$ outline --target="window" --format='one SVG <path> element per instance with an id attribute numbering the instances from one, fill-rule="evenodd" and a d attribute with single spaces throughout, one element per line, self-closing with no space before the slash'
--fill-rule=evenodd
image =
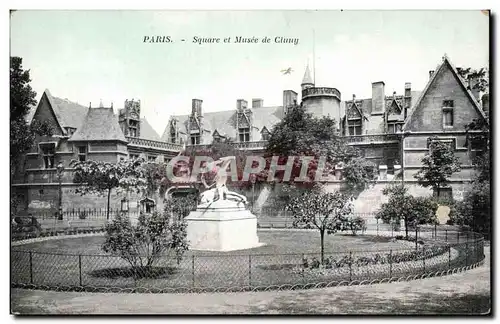
<path id="1" fill-rule="evenodd" d="M 433 196 L 437 198 L 439 198 L 452 199 L 453 195 L 452 194 L 452 188 L 450 187 L 443 187 L 439 188 L 439 194 L 437 190 L 438 189 L 433 189 Z"/>
<path id="2" fill-rule="evenodd" d="M 250 140 L 250 129 L 247 127 L 243 127 L 245 128 L 239 128 L 239 141 L 242 142 L 249 142 Z"/>
<path id="3" fill-rule="evenodd" d="M 200 144 L 200 134 L 192 134 L 191 137 L 191 145 L 196 145 Z"/>
<path id="4" fill-rule="evenodd" d="M 262 140 L 267 141 L 269 140 L 270 136 L 270 134 L 268 130 L 266 129 L 264 129 L 261 134 Z"/>
<path id="5" fill-rule="evenodd" d="M 388 133 L 391 134 L 395 134 L 399 132 L 401 132 L 401 124 L 397 123 L 388 123 Z"/>
<path id="6" fill-rule="evenodd" d="M 454 118 L 453 113 L 454 105 L 454 101 L 452 100 L 444 100 L 442 109 L 443 113 L 443 126 L 446 127 L 451 127 L 453 126 Z"/>
<path id="7" fill-rule="evenodd" d="M 87 147 L 85 146 L 79 146 L 78 149 L 78 160 L 82 162 L 86 161 L 87 155 Z"/>
<path id="8" fill-rule="evenodd" d="M 129 120 L 129 135 L 133 137 L 137 137 L 137 125 L 138 125 L 137 121 L 133 120 Z"/>
<path id="9" fill-rule="evenodd" d="M 55 156 L 54 158 L 55 152 L 55 144 L 51 143 L 47 144 L 41 144 L 40 147 L 42 152 L 42 156 L 44 165 L 44 168 L 54 168 L 55 166 Z"/>
<path id="10" fill-rule="evenodd" d="M 138 159 L 139 157 L 139 155 L 137 154 L 129 154 L 129 158 L 132 160 Z"/>
<path id="11" fill-rule="evenodd" d="M 172 143 L 176 143 L 177 142 L 176 129 L 172 126 L 170 130 L 170 140 Z"/>
<path id="12" fill-rule="evenodd" d="M 76 130 L 76 128 L 71 127 L 67 127 L 65 128 L 68 135 L 68 136 L 72 136 Z"/>
<path id="13" fill-rule="evenodd" d="M 361 135 L 362 133 L 361 123 L 361 119 L 357 119 L 353 120 L 348 120 L 348 127 L 349 135 Z"/>
<path id="14" fill-rule="evenodd" d="M 148 158 L 147 156 L 148 161 L 153 162 L 156 160 L 156 156 L 149 155 Z"/>

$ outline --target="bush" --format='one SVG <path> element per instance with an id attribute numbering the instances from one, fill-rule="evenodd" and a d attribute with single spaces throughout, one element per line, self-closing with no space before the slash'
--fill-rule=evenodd
<path id="1" fill-rule="evenodd" d="M 347 217 L 342 219 L 341 222 L 341 229 L 342 231 L 349 230 L 351 231 L 353 235 L 356 235 L 358 231 L 362 231 L 364 233 L 366 230 L 366 220 L 358 216 L 349 216 Z"/>
<path id="2" fill-rule="evenodd" d="M 151 214 L 140 214 L 137 225 L 132 226 L 128 217 L 123 214 L 117 216 L 112 222 L 107 224 L 105 228 L 105 242 L 102 247 L 104 251 L 116 256 L 119 256 L 130 264 L 132 271 L 138 277 L 145 273 L 149 273 L 149 269 L 153 267 L 160 257 L 165 258 L 169 261 L 176 260 L 178 264 L 183 257 L 184 252 L 188 250 L 186 227 L 185 222 L 171 222 L 171 213 L 164 213 L 154 212 Z"/>
<path id="3" fill-rule="evenodd" d="M 79 219 L 84 220 L 87 218 L 87 212 L 85 211 L 83 211 L 79 213 Z"/>

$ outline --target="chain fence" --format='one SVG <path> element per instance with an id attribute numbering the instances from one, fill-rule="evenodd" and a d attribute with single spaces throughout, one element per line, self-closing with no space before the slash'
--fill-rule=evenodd
<path id="1" fill-rule="evenodd" d="M 23 250 L 21 245 L 11 250 L 11 282 L 13 287 L 19 287 L 58 290 L 134 292 L 182 292 L 237 291 L 283 289 L 297 289 L 341 285 L 360 284 L 410 279 L 449 274 L 471 268 L 480 264 L 484 258 L 484 240 L 482 235 L 471 232 L 438 227 L 419 227 L 408 239 L 416 244 L 413 248 L 333 251 L 325 252 L 321 261 L 321 253 L 260 254 L 249 252 L 245 254 L 231 253 L 221 253 L 217 255 L 187 255 L 180 260 L 169 256 L 162 256 L 150 267 L 133 267 L 123 259 L 115 256 L 53 253 Z M 404 234 L 401 230 L 395 233 L 382 231 L 371 235 L 391 236 L 391 240 L 403 239 Z"/>

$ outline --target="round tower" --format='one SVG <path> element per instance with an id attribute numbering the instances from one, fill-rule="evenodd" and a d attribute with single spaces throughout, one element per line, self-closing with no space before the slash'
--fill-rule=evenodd
<path id="1" fill-rule="evenodd" d="M 311 78 L 309 66 L 307 66 L 301 86 L 302 90 L 302 105 L 316 117 L 320 118 L 324 116 L 329 116 L 337 121 L 337 128 L 340 128 L 340 123 L 341 113 L 340 109 L 341 95 L 340 91 L 335 88 L 327 87 L 316 87 Z"/>

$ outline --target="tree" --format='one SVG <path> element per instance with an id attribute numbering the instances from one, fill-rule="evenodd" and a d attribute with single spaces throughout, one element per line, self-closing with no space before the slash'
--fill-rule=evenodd
<path id="1" fill-rule="evenodd" d="M 440 190 L 442 186 L 449 182 L 449 178 L 452 174 L 461 170 L 459 159 L 454 154 L 453 150 L 449 144 L 440 141 L 430 137 L 429 142 L 429 152 L 422 160 L 423 167 L 414 176 L 418 181 L 419 184 L 425 187 L 432 187 L 436 193 L 438 198 L 440 195 Z"/>
<path id="2" fill-rule="evenodd" d="M 103 195 L 107 193 L 107 219 L 109 219 L 110 203 L 111 190 L 119 188 L 127 192 L 134 191 L 141 193 L 147 190 L 147 182 L 145 178 L 145 173 L 141 166 L 144 161 L 140 159 L 135 160 L 124 160 L 115 164 L 107 162 L 86 160 L 88 161 L 79 161 L 73 160 L 70 165 L 74 168 L 74 183 L 81 185 L 75 190 L 82 195 L 91 194 Z"/>
<path id="3" fill-rule="evenodd" d="M 406 186 L 399 184 L 385 187 L 382 194 L 389 196 L 388 202 L 382 204 L 376 215 L 376 218 L 381 219 L 385 222 L 393 224 L 404 220 L 405 226 L 405 233 L 406 239 L 408 239 L 409 229 L 409 225 L 436 223 L 437 220 L 436 215 L 438 205 L 431 197 L 415 197 L 409 194 L 408 194 Z"/>
<path id="4" fill-rule="evenodd" d="M 186 227 L 186 222 L 171 222 L 171 213 L 167 212 L 155 212 L 151 214 L 141 214 L 138 219 L 138 223 L 134 226 L 130 223 L 130 219 L 125 215 L 119 215 L 106 225 L 105 231 L 105 241 L 101 248 L 106 252 L 119 257 L 126 261 L 130 264 L 134 278 L 143 276 L 147 276 L 154 273 L 153 268 L 156 262 L 162 257 L 169 259 L 174 257 L 179 263 L 188 247 Z"/>
<path id="5" fill-rule="evenodd" d="M 477 82 L 473 84 L 471 90 L 476 89 L 483 92 L 487 91 L 489 87 L 489 77 L 488 72 L 484 67 L 478 70 L 470 68 L 471 67 L 466 68 L 462 68 L 458 67 L 457 70 L 458 74 L 465 80 L 467 85 L 471 81 L 477 80 Z"/>
<path id="6" fill-rule="evenodd" d="M 324 233 L 331 234 L 343 229 L 345 221 L 352 212 L 353 206 L 349 199 L 345 194 L 340 192 L 330 193 L 323 192 L 321 186 L 316 186 L 313 190 L 309 190 L 296 197 L 292 198 L 287 208 L 292 214 L 294 227 L 299 227 L 303 226 L 316 228 L 319 232 L 320 236 L 321 252 L 321 263 L 324 264 Z"/>
<path id="7" fill-rule="evenodd" d="M 316 179 L 316 173 L 320 165 L 320 158 L 325 158 L 324 173 L 325 177 L 333 174 L 336 166 L 343 166 L 342 176 L 344 181 L 341 189 L 348 197 L 352 197 L 365 189 L 376 179 L 377 171 L 374 164 L 360 157 L 359 151 L 346 143 L 345 139 L 337 132 L 336 121 L 329 117 L 316 118 L 302 106 L 296 106 L 291 108 L 282 120 L 273 127 L 270 138 L 265 149 L 265 153 L 267 168 L 269 170 L 271 156 L 279 156 L 278 164 L 285 164 L 290 156 L 296 157 L 294 161 L 290 181 L 294 182 L 295 188 L 309 188 L 313 186 Z M 313 157 L 312 161 L 308 162 L 309 166 L 307 175 L 308 181 L 296 181 L 302 171 L 302 163 L 299 158 L 306 156 Z M 276 182 L 283 182 L 284 171 L 277 171 L 276 176 Z M 265 181 L 268 175 L 265 171 L 258 176 L 259 181 Z"/>
<path id="8" fill-rule="evenodd" d="M 32 106 L 36 105 L 36 92 L 33 91 L 30 85 L 31 80 L 29 70 L 24 70 L 22 66 L 22 58 L 18 57 L 11 57 L 10 60 L 10 174 L 12 182 L 14 176 L 20 169 L 23 164 L 22 160 L 26 152 L 33 146 L 36 136 L 51 135 L 53 131 L 51 127 L 46 123 L 42 123 L 35 120 L 29 125 L 26 118 Z M 11 190 L 11 210 L 13 213 L 17 206 L 18 202 L 13 190 Z"/>

